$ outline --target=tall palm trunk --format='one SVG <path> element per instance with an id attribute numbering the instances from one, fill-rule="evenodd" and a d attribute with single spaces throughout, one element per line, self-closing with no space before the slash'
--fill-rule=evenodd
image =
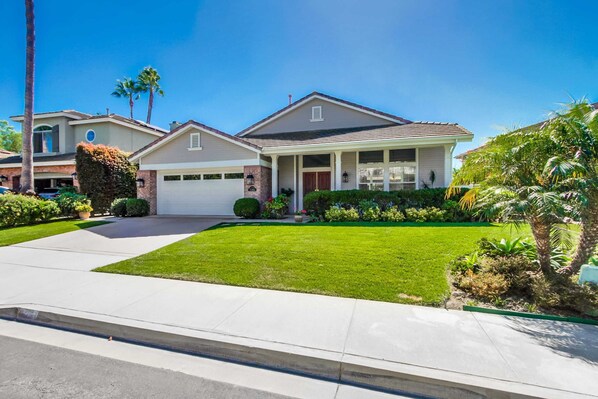
<path id="1" fill-rule="evenodd" d="M 153 87 L 151 87 L 150 86 L 149 91 L 148 109 L 147 114 L 146 123 L 149 124 L 151 120 L 152 111 L 153 107 L 154 93 Z"/>
<path id="2" fill-rule="evenodd" d="M 554 271 L 551 264 L 551 239 L 550 235 L 551 231 L 551 225 L 540 220 L 532 219 L 530 222 L 531 229 L 536 243 L 537 257 L 542 272 L 547 276 L 552 275 Z"/>
<path id="3" fill-rule="evenodd" d="M 34 96 L 34 72 L 35 50 L 34 2 L 33 0 L 25 0 L 26 12 L 26 70 L 25 93 L 25 102 L 22 141 L 22 168 L 20 182 L 21 183 L 20 192 L 25 193 L 30 192 L 34 190 L 33 181 L 34 183 L 33 168 L 33 155 L 32 151 L 33 143 L 33 118 Z"/>
<path id="4" fill-rule="evenodd" d="M 571 273 L 576 274 L 584 263 L 588 262 L 589 258 L 594 255 L 598 242 L 598 193 L 590 197 L 590 206 L 588 206 L 582 216 L 579 242 L 570 264 L 569 267 Z"/>
<path id="5" fill-rule="evenodd" d="M 134 101 L 132 95 L 129 95 L 129 99 L 130 113 L 130 119 L 134 120 L 133 113 Z"/>

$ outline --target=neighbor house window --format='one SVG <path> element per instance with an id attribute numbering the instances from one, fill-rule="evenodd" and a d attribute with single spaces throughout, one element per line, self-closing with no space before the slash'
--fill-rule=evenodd
<path id="1" fill-rule="evenodd" d="M 197 180 L 201 180 L 201 175 L 199 174 L 192 174 L 188 175 L 183 175 L 183 180 L 188 181 Z"/>
<path id="2" fill-rule="evenodd" d="M 188 149 L 191 150 L 200 150 L 201 148 L 201 146 L 200 133 L 191 133 L 190 136 L 190 145 Z"/>
<path id="3" fill-rule="evenodd" d="M 181 179 L 181 175 L 165 175 L 163 179 L 165 181 L 180 181 Z"/>
<path id="4" fill-rule="evenodd" d="M 303 155 L 303 168 L 325 168 L 330 167 L 331 158 L 330 154 L 319 154 L 315 155 Z"/>
<path id="5" fill-rule="evenodd" d="M 244 173 L 225 173 L 224 176 L 225 179 L 244 179 Z"/>
<path id="6" fill-rule="evenodd" d="M 204 174 L 203 176 L 203 180 L 218 180 L 222 179 L 222 174 L 218 173 L 219 174 Z"/>
<path id="7" fill-rule="evenodd" d="M 91 143 L 93 143 L 96 137 L 96 135 L 95 131 L 90 129 L 86 133 L 86 140 Z"/>
<path id="8" fill-rule="evenodd" d="M 33 131 L 33 153 L 50 153 L 59 151 L 59 125 L 52 126 L 46 125 L 36 127 Z"/>
<path id="9" fill-rule="evenodd" d="M 312 114 L 310 122 L 311 121 L 312 122 L 323 121 L 322 106 L 314 106 L 311 108 Z"/>

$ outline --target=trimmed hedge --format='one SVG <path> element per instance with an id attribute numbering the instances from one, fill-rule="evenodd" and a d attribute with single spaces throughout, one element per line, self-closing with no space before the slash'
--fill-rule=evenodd
<path id="1" fill-rule="evenodd" d="M 46 200 L 33 196 L 8 193 L 0 195 L 0 227 L 10 227 L 20 225 L 28 225 L 36 223 L 48 221 L 56 217 L 60 216 L 61 212 L 57 203 L 51 200 Z"/>
<path id="2" fill-rule="evenodd" d="M 378 205 L 382 212 L 396 205 L 401 211 L 412 207 L 418 209 L 435 207 L 446 211 L 448 221 L 469 221 L 474 219 L 471 213 L 459 207 L 458 202 L 468 189 L 463 189 L 460 193 L 449 198 L 445 198 L 446 188 L 432 188 L 429 189 L 393 191 L 394 192 L 353 190 L 329 191 L 315 191 L 306 195 L 304 199 L 304 208 L 311 214 L 320 218 L 324 217 L 327 210 L 336 205 L 355 208 L 365 201 L 370 201 Z"/>
<path id="3" fill-rule="evenodd" d="M 144 199 L 132 198 L 128 198 L 126 201 L 126 216 L 131 217 L 140 217 L 149 215 L 150 210 L 150 206 L 148 201 Z"/>
<path id="4" fill-rule="evenodd" d="M 260 204 L 258 200 L 254 198 L 241 198 L 235 202 L 233 210 L 235 215 L 239 217 L 250 219 L 256 218 L 260 211 Z"/>
<path id="5" fill-rule="evenodd" d="M 87 203 L 88 199 L 86 196 L 77 192 L 76 188 L 72 187 L 67 187 L 59 189 L 59 196 L 52 201 L 55 201 L 60 209 L 62 216 L 69 217 L 76 217 L 78 213 L 75 208 L 82 203 Z"/>
<path id="6" fill-rule="evenodd" d="M 110 207 L 115 198 L 136 197 L 136 167 L 129 162 L 127 154 L 114 147 L 82 143 L 77 146 L 76 159 L 76 168 L 81 192 L 87 195 L 91 201 L 92 206 L 97 213 L 106 213 Z"/>
<path id="7" fill-rule="evenodd" d="M 110 210 L 112 214 L 113 215 L 117 217 L 125 217 L 127 214 L 127 210 L 126 206 L 128 198 L 117 198 L 112 202 Z"/>

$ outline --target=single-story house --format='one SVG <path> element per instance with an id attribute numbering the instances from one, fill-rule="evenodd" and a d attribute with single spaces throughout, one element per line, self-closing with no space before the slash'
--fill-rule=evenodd
<path id="1" fill-rule="evenodd" d="M 75 175 L 75 154 L 77 143 L 84 142 L 114 146 L 130 153 L 135 151 L 167 133 L 164 129 L 115 114 L 93 115 L 73 110 L 64 110 L 34 114 L 33 139 L 33 147 L 34 183 L 35 191 L 39 192 L 46 188 L 53 188 L 69 185 L 77 185 Z M 0 184 L 10 188 L 19 189 L 22 159 L 20 154 L 12 154 L 6 157 L 0 157 Z M 10 117 L 13 121 L 22 123 L 24 118 L 20 115 Z"/>
<path id="2" fill-rule="evenodd" d="M 314 91 L 305 97 L 279 110 L 233 136 L 195 121 L 190 120 L 135 152 L 130 159 L 139 165 L 138 180 L 138 196 L 149 200 L 152 214 L 177 215 L 232 215 L 234 201 L 243 197 L 253 197 L 262 202 L 283 192 L 292 192 L 290 211 L 302 209 L 304 196 L 315 190 L 406 190 L 432 186 L 441 187 L 449 184 L 452 176 L 453 150 L 458 142 L 472 141 L 473 133 L 455 123 L 417 122 Z"/>

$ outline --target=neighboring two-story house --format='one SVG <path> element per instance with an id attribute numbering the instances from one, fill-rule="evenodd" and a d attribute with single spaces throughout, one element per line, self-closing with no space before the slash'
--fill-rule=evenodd
<path id="1" fill-rule="evenodd" d="M 34 185 L 35 191 L 39 192 L 46 188 L 51 188 L 78 184 L 75 178 L 75 153 L 77 144 L 83 142 L 113 146 L 130 153 L 135 151 L 163 136 L 167 131 L 160 128 L 114 114 L 98 115 L 92 115 L 72 110 L 41 113 L 34 114 L 33 133 Z M 15 189 L 19 189 L 22 159 L 20 153 L 15 155 L 0 158 L 0 179 L 3 185 Z M 23 115 L 10 117 L 15 122 L 23 122 Z"/>
<path id="2" fill-rule="evenodd" d="M 303 197 L 314 190 L 382 190 L 386 191 L 448 186 L 451 180 L 453 151 L 457 142 L 472 141 L 473 134 L 456 123 L 416 122 L 320 93 L 314 92 L 265 118 L 234 136 L 194 121 L 187 122 L 133 154 L 130 160 L 139 164 L 139 183 L 138 196 L 149 200 L 152 214 L 207 215 L 232 215 L 234 202 L 240 197 L 254 197 L 263 202 L 272 195 L 276 196 L 284 189 L 292 189 L 291 211 L 303 208 Z"/>

